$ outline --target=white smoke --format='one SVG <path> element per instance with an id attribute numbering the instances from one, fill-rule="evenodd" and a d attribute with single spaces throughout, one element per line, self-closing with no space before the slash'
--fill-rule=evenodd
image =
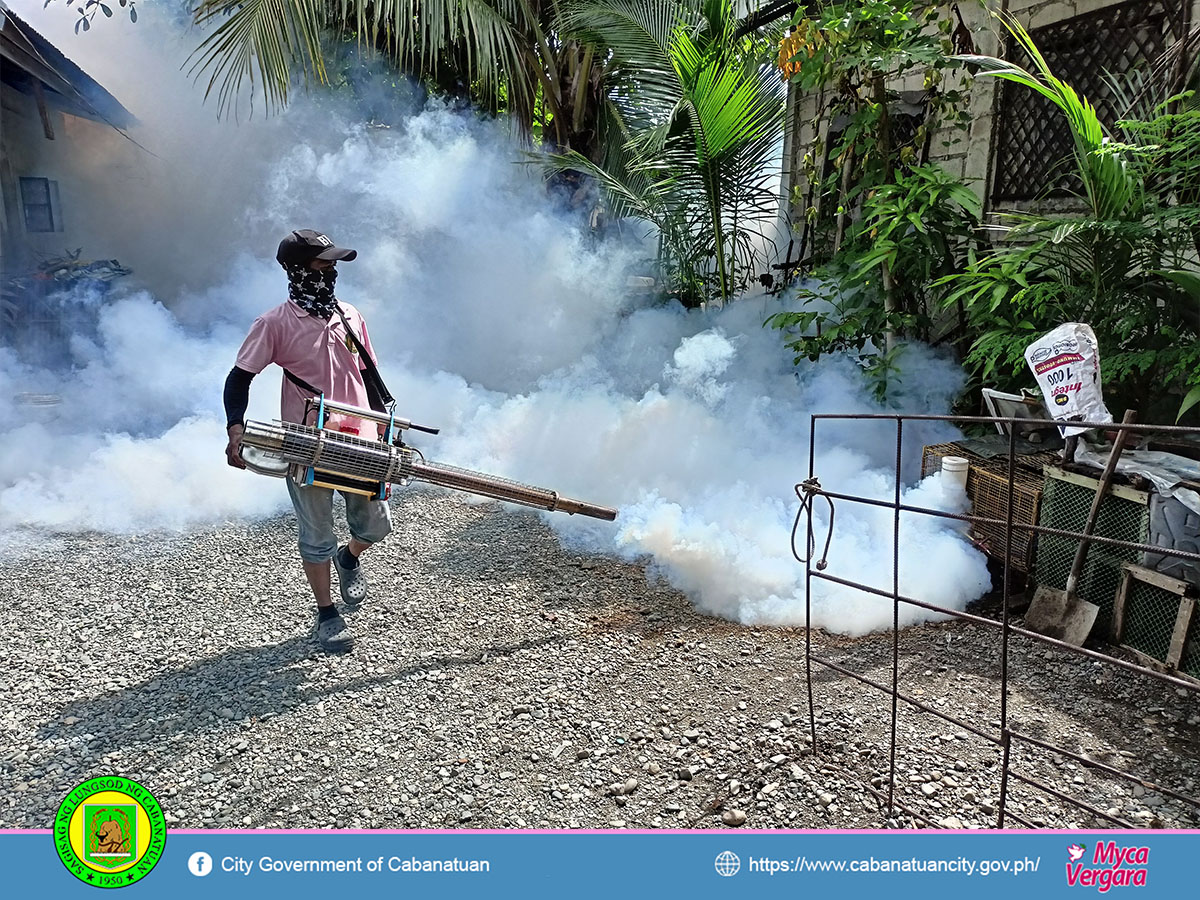
<path id="1" fill-rule="evenodd" d="M 198 38 L 175 36 L 151 18 L 78 41 L 61 33 L 62 10 L 22 0 L 14 8 L 115 94 L 143 123 L 130 134 L 159 156 L 152 161 L 123 141 L 113 153 L 135 154 L 139 177 L 72 202 L 119 203 L 135 276 L 121 296 L 91 305 L 93 314 L 52 361 L 0 350 L 0 530 L 10 545 L 46 531 L 98 530 L 117 534 L 197 528 L 286 509 L 283 484 L 225 467 L 221 386 L 252 317 L 284 299 L 284 279 L 272 257 L 279 238 L 293 227 L 315 227 L 359 251 L 359 260 L 339 266 L 338 295 L 361 308 L 400 414 L 443 431 L 417 442 L 429 457 L 533 483 L 621 510 L 615 524 L 553 514 L 546 519 L 570 545 L 644 561 L 708 612 L 746 623 L 802 624 L 805 616 L 804 567 L 793 558 L 790 537 L 798 504 L 793 486 L 808 475 L 809 414 L 878 411 L 856 366 L 837 358 L 795 368 L 777 333 L 760 327 L 777 302 L 753 296 L 705 313 L 633 303 L 624 280 L 639 249 L 592 246 L 583 230 L 552 211 L 540 184 L 501 125 L 433 104 L 386 127 L 368 126 L 354 100 L 300 99 L 282 116 L 236 124 L 219 122 L 177 67 Z M 906 514 L 901 531 L 900 592 L 960 609 L 990 586 L 984 558 L 940 520 Z M 895 423 L 819 422 L 814 470 L 828 489 L 890 500 L 894 492 Z M 892 510 L 838 503 L 828 573 L 892 589 Z M 850 634 L 891 626 L 891 602 L 815 579 L 812 599 L 815 624 Z M 922 348 L 910 347 L 903 395 L 890 408 L 906 412 L 944 411 L 961 383 L 957 367 Z M 921 444 L 948 439 L 952 431 L 906 423 L 904 470 L 910 481 L 919 469 Z M 908 503 L 959 510 L 963 500 L 934 478 L 905 489 Z M 277 413 L 279 375 L 274 369 L 254 381 L 250 418 L 269 419 Z M 30 393 L 60 396 L 58 406 L 32 406 L 14 399 Z M 829 516 L 818 506 L 814 527 L 820 554 Z M 920 610 L 905 609 L 905 622 L 930 618 Z"/>

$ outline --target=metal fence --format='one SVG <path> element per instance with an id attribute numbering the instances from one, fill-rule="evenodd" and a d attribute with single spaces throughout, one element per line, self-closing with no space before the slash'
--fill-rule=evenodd
<path id="1" fill-rule="evenodd" d="M 1014 639 L 1027 640 L 1062 651 L 1081 663 L 1100 664 L 1188 692 L 1189 699 L 1200 698 L 1200 684 L 1179 673 L 1200 674 L 1200 614 L 1194 615 L 1190 589 L 1164 599 L 1161 585 L 1174 581 L 1131 562 L 1153 554 L 1197 562 L 1200 554 L 1146 543 L 1143 515 L 1137 504 L 1122 497 L 1108 497 L 1101 528 L 1090 537 L 1063 525 L 1073 521 L 1067 510 L 1080 505 L 1082 487 L 1064 479 L 1050 479 L 1050 490 L 1061 495 L 1044 503 L 1038 522 L 1020 520 L 1017 491 L 1022 482 L 1014 425 L 1046 425 L 1042 419 L 913 415 L 859 414 L 811 416 L 808 479 L 795 488 L 807 515 L 805 553 L 806 625 L 811 625 L 813 579 L 826 580 L 892 601 L 891 672 L 887 681 L 862 674 L 814 650 L 810 627 L 805 629 L 805 672 L 810 736 L 814 753 L 820 752 L 812 667 L 824 667 L 881 692 L 891 700 L 887 778 L 863 787 L 878 799 L 890 819 L 900 812 L 928 826 L 939 827 L 931 817 L 897 800 L 897 723 L 902 706 L 943 721 L 998 748 L 999 788 L 994 827 L 1035 825 L 1008 807 L 1016 787 L 1047 795 L 1113 826 L 1132 829 L 1136 825 L 1036 778 L 1028 762 L 1039 754 L 1056 756 L 1200 810 L 1200 799 L 1187 793 L 1188 786 L 1170 786 L 1077 752 L 1048 736 L 1031 734 L 1012 714 L 1010 699 Z M 902 467 L 905 423 L 942 422 L 958 425 L 1003 425 L 1008 435 L 1005 488 L 1006 497 L 999 516 L 956 514 L 902 502 Z M 998 619 L 946 607 L 900 593 L 900 544 L 902 513 L 962 521 L 1001 537 L 1003 548 L 991 548 L 1003 562 L 1002 600 Z M 999 647 L 994 673 L 999 686 L 989 716 L 927 702 L 900 688 L 900 621 L 902 606 L 911 606 L 976 624 L 999 633 Z M 1078 542 L 1088 540 L 1099 576 L 1117 599 L 1108 599 L 1105 621 L 1095 627 L 1141 655 L 1133 662 L 1055 639 L 1015 625 L 1008 600 L 1019 569 L 1014 563 L 1033 539 L 1039 542 L 1038 578 L 1064 578 Z M 866 421 L 895 423 L 895 486 L 891 501 L 838 492 L 835 485 L 822 486 L 814 468 L 819 426 L 832 420 Z M 890 591 L 827 573 L 825 556 L 812 551 L 823 545 L 827 556 L 834 528 L 818 542 L 811 511 L 818 497 L 829 503 L 831 521 L 837 503 L 851 503 L 893 510 L 892 582 Z M 1196 428 L 1113 423 L 1079 423 L 1107 430 L 1128 429 L 1140 435 L 1194 435 Z M 1173 672 L 1152 660 L 1166 660 Z M 1138 738 L 1128 735 L 1131 747 Z"/>

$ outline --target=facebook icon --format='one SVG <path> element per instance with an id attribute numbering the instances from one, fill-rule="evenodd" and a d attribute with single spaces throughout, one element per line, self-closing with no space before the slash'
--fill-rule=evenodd
<path id="1" fill-rule="evenodd" d="M 188 869 L 194 875 L 198 877 L 203 877 L 207 875 L 212 871 L 213 865 L 211 856 L 207 853 L 202 851 L 198 851 L 190 856 L 188 862 Z"/>

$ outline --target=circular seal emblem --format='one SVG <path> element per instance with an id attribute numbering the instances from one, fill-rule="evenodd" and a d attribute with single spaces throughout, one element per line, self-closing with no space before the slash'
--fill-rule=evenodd
<path id="1" fill-rule="evenodd" d="M 117 776 L 100 776 L 79 784 L 69 793 L 60 806 L 54 820 L 53 836 L 58 856 L 70 872 L 85 883 L 104 888 L 122 887 L 137 882 L 150 872 L 162 856 L 166 838 L 166 825 L 162 807 L 146 788 L 132 780 Z"/>

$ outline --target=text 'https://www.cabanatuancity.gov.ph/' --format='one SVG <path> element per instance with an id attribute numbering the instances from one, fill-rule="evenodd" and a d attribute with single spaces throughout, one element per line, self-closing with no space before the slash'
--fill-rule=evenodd
<path id="1" fill-rule="evenodd" d="M 974 859 L 961 856 L 949 858 L 923 858 L 914 856 L 906 858 L 821 858 L 811 859 L 806 856 L 783 858 L 763 856 L 749 856 L 744 865 L 737 855 L 727 850 L 717 855 L 715 862 L 716 871 L 727 878 L 740 872 L 771 875 L 790 874 L 849 873 L 946 874 L 976 876 L 1010 875 L 1015 876 L 1037 872 L 1041 858 Z"/>

